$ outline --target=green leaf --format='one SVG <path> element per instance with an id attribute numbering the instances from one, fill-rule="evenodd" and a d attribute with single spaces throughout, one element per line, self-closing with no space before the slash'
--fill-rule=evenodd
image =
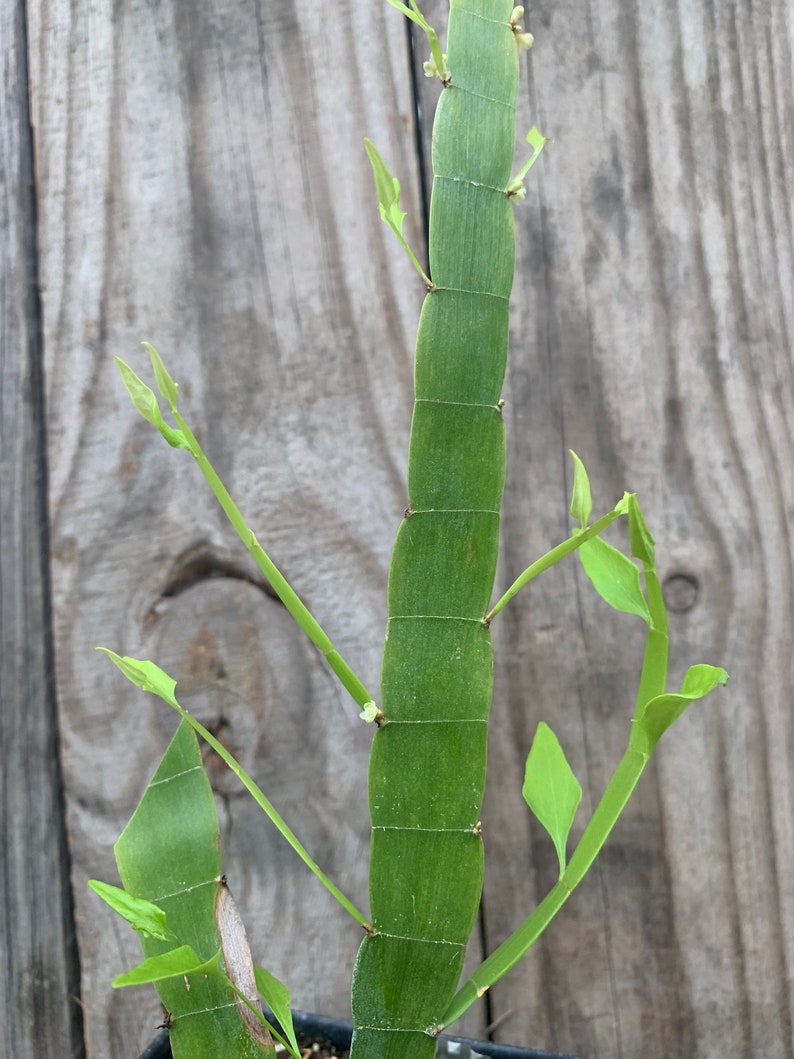
<path id="1" fill-rule="evenodd" d="M 220 951 L 208 961 L 202 960 L 190 945 L 183 945 L 162 954 L 148 957 L 129 971 L 116 977 L 111 984 L 115 988 L 153 983 L 196 973 L 218 977 Z"/>
<path id="2" fill-rule="evenodd" d="M 139 413 L 145 420 L 159 428 L 163 421 L 156 395 L 120 357 L 115 358 L 123 383 L 134 406 Z"/>
<path id="3" fill-rule="evenodd" d="M 170 446 L 176 448 L 190 448 L 181 430 L 170 427 L 165 423 L 155 394 L 120 357 L 116 357 L 115 360 L 125 386 L 135 408 L 144 419 L 156 427 Z"/>
<path id="4" fill-rule="evenodd" d="M 533 152 L 529 159 L 514 178 L 510 182 L 506 190 L 509 196 L 519 199 L 525 198 L 526 192 L 524 185 L 524 179 L 537 160 L 544 146 L 549 140 L 539 132 L 536 126 L 532 126 L 525 138 L 532 148 Z"/>
<path id="5" fill-rule="evenodd" d="M 286 1037 L 296 1054 L 300 1054 L 295 1034 L 290 1004 L 291 996 L 288 988 L 263 967 L 254 965 L 254 971 L 257 988 L 272 1012 L 276 1020 L 283 1030 Z"/>
<path id="6" fill-rule="evenodd" d="M 566 843 L 582 794 L 582 789 L 572 771 L 556 736 L 544 722 L 539 722 L 527 760 L 522 794 L 530 809 L 551 837 L 557 851 L 561 877 L 565 869 L 566 859 Z"/>
<path id="7" fill-rule="evenodd" d="M 143 690 L 157 695 L 174 708 L 178 708 L 174 693 L 177 682 L 153 662 L 146 660 L 140 660 L 127 656 L 122 657 L 109 649 L 102 647 L 98 648 L 109 657 L 129 681 Z"/>
<path id="8" fill-rule="evenodd" d="M 365 138 L 364 142 L 366 151 L 373 171 L 378 197 L 381 216 L 386 223 L 390 225 L 397 236 L 402 240 L 402 228 L 405 212 L 399 210 L 400 186 L 398 179 L 393 177 L 374 144 L 371 140 Z"/>
<path id="9" fill-rule="evenodd" d="M 654 561 L 655 540 L 648 530 L 644 517 L 637 499 L 636 494 L 630 494 L 628 511 L 630 542 L 632 554 L 647 567 L 653 567 Z"/>
<path id="10" fill-rule="evenodd" d="M 148 350 L 159 392 L 168 403 L 172 411 L 176 410 L 178 386 L 166 369 L 158 352 L 151 343 L 144 341 L 143 345 Z"/>
<path id="11" fill-rule="evenodd" d="M 655 697 L 648 702 L 639 716 L 632 731 L 632 742 L 635 748 L 646 754 L 650 754 L 663 734 L 691 703 L 702 698 L 716 687 L 727 683 L 729 676 L 724 669 L 705 664 L 698 664 L 688 669 L 678 693 L 668 693 Z"/>
<path id="12" fill-rule="evenodd" d="M 96 880 L 89 880 L 87 885 L 91 889 L 138 932 L 148 937 L 166 941 L 176 942 L 178 940 L 167 925 L 165 912 L 150 901 L 136 897 L 121 888 Z"/>
<path id="13" fill-rule="evenodd" d="M 393 231 L 427 286 L 432 289 L 433 284 L 422 268 L 402 234 L 403 223 L 406 213 L 399 209 L 400 187 L 399 181 L 393 177 L 374 144 L 366 137 L 364 143 L 374 176 L 381 218 Z"/>
<path id="14" fill-rule="evenodd" d="M 592 501 L 590 485 L 587 473 L 582 461 L 573 450 L 569 450 L 574 466 L 574 481 L 570 511 L 572 517 L 579 520 L 582 528 L 586 530 L 592 510 Z"/>
<path id="15" fill-rule="evenodd" d="M 579 549 L 579 555 L 585 572 L 602 599 L 615 609 L 622 612 L 636 614 L 651 625 L 650 612 L 641 588 L 638 569 L 632 561 L 620 551 L 599 538 L 593 538 L 582 545 Z"/>

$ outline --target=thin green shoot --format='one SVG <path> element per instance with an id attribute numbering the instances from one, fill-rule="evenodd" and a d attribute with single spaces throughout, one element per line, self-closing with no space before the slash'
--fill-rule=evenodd
<path id="1" fill-rule="evenodd" d="M 536 577 L 578 549 L 586 542 L 596 537 L 621 516 L 628 513 L 630 493 L 625 495 L 614 509 L 583 530 L 577 529 L 570 537 L 542 556 L 528 567 L 513 583 L 486 615 L 484 620 L 487 625 L 521 589 Z"/>
<path id="2" fill-rule="evenodd" d="M 344 909 L 366 930 L 370 929 L 369 922 L 353 903 L 326 875 L 313 859 L 260 788 L 224 745 L 177 701 L 174 694 L 176 681 L 151 661 L 122 656 L 104 647 L 99 647 L 132 683 L 146 691 L 155 694 L 176 711 L 218 755 L 237 777 L 278 831 L 315 876 Z"/>
<path id="3" fill-rule="evenodd" d="M 540 133 L 536 126 L 532 126 L 527 134 L 526 139 L 534 151 L 528 160 L 518 173 L 511 181 L 506 189 L 508 196 L 521 200 L 526 197 L 526 189 L 524 183 L 524 179 L 537 160 L 543 148 L 550 140 Z"/>
<path id="4" fill-rule="evenodd" d="M 638 749 L 638 740 L 633 724 L 630 742 L 563 873 L 555 885 L 530 915 L 477 969 L 455 995 L 442 1019 L 441 1029 L 457 1019 L 496 982 L 519 961 L 540 936 L 584 877 L 609 836 L 628 801 L 650 757 L 649 738 L 644 749 Z M 716 686 L 727 682 L 728 676 L 724 670 L 709 666 L 695 666 L 697 680 L 690 679 L 694 685 L 686 695 L 687 680 L 683 683 L 681 693 L 659 698 L 685 700 L 687 705 L 706 694 Z M 675 716 L 683 712 L 684 704 L 680 703 Z M 670 709 L 670 723 L 674 718 Z"/>
<path id="5" fill-rule="evenodd" d="M 438 76 L 444 86 L 449 85 L 451 76 L 447 63 L 447 56 L 442 51 L 438 36 L 434 29 L 429 25 L 421 13 L 415 0 L 409 0 L 410 8 L 398 0 L 388 0 L 389 4 L 401 12 L 423 30 L 427 37 L 431 53 L 431 61 L 424 64 L 425 75 L 429 77 Z"/>
<path id="6" fill-rule="evenodd" d="M 634 719 L 638 719 L 649 702 L 654 698 L 664 693 L 666 685 L 669 643 L 666 609 L 654 559 L 654 540 L 648 530 L 638 501 L 635 495 L 629 503 L 629 531 L 632 553 L 642 564 L 648 605 L 651 621 L 635 706 Z"/>
<path id="7" fill-rule="evenodd" d="M 168 374 L 158 353 L 150 343 L 144 342 L 151 358 L 160 391 L 169 404 L 171 412 L 179 427 L 179 431 L 174 431 L 163 423 L 158 407 L 154 409 L 151 403 L 158 404 L 155 395 L 119 357 L 115 358 L 124 383 L 137 410 L 163 433 L 163 428 L 171 434 L 174 447 L 185 447 L 196 461 L 228 519 L 265 578 L 301 629 L 327 660 L 332 670 L 359 707 L 364 710 L 374 703 L 374 699 L 363 683 L 334 646 L 329 636 L 311 613 L 276 565 L 265 552 L 228 492 L 176 405 L 177 386 Z"/>
<path id="8" fill-rule="evenodd" d="M 373 173 L 379 202 L 379 210 L 381 218 L 392 230 L 428 289 L 435 289 L 433 282 L 425 272 L 404 237 L 402 230 L 406 213 L 399 208 L 400 190 L 399 180 L 392 175 L 372 141 L 365 137 L 364 144 Z"/>
<path id="9" fill-rule="evenodd" d="M 729 679 L 726 670 L 708 665 L 691 666 L 678 693 L 665 694 L 668 660 L 667 615 L 654 560 L 654 545 L 635 494 L 627 494 L 610 514 L 574 536 L 528 569 L 516 584 L 515 591 L 532 578 L 526 575 L 540 566 L 566 545 L 569 553 L 606 519 L 613 520 L 620 514 L 628 514 L 632 554 L 642 562 L 647 594 L 648 630 L 636 705 L 632 722 L 628 746 L 566 867 L 564 863 L 565 843 L 577 804 L 576 782 L 554 737 L 538 728 L 543 738 L 539 766 L 535 768 L 530 789 L 525 778 L 524 797 L 554 841 L 562 871 L 558 882 L 524 922 L 481 965 L 455 995 L 442 1020 L 442 1028 L 460 1017 L 468 1007 L 518 962 L 539 937 L 589 870 L 625 807 L 661 735 L 689 706 Z M 571 512 L 586 524 L 590 499 L 586 473 L 579 460 L 574 462 L 577 474 Z M 597 576 L 593 583 L 604 599 L 618 610 L 627 610 L 611 591 L 603 592 Z M 552 777 L 554 790 L 550 803 L 548 791 L 538 795 L 542 780 Z M 530 777 L 531 751 L 526 765 Z M 624 562 L 630 564 L 628 557 L 618 553 Z"/>

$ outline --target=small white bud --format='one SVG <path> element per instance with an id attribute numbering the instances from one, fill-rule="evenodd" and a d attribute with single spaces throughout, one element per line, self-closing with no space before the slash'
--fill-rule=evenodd
<path id="1" fill-rule="evenodd" d="M 365 704 L 360 714 L 360 718 L 366 722 L 370 723 L 376 720 L 379 712 L 377 705 L 373 700 L 371 700 Z"/>
<path id="2" fill-rule="evenodd" d="M 524 14 L 524 10 L 523 6 L 516 6 L 513 10 L 510 20 L 510 26 L 514 34 L 518 47 L 523 50 L 527 50 L 531 48 L 534 42 L 534 38 L 532 34 L 524 31 L 523 27 L 518 23 Z"/>

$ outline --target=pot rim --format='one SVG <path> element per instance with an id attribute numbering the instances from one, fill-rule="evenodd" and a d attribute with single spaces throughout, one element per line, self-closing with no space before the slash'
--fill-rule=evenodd
<path id="1" fill-rule="evenodd" d="M 490 1059 L 582 1059 L 567 1053 L 554 1053 L 487 1041 L 481 1041 L 455 1035 L 443 1034 L 440 1039 L 465 1045 L 480 1056 Z M 293 1020 L 296 1029 L 308 1035 L 325 1036 L 330 1042 L 338 1047 L 349 1047 L 354 1025 L 351 1020 L 293 1010 Z M 164 1028 L 141 1055 L 139 1059 L 171 1059 L 168 1035 L 168 1030 Z M 273 1014 L 265 1008 L 265 1016 L 273 1021 Z"/>

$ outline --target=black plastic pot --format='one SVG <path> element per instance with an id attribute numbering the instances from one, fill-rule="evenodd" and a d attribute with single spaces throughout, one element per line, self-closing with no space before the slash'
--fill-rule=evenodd
<path id="1" fill-rule="evenodd" d="M 353 1026 L 351 1021 L 293 1011 L 293 1020 L 297 1033 L 310 1037 L 322 1036 L 338 1048 L 348 1048 L 351 1041 Z M 471 1053 L 491 1059 L 579 1059 L 574 1056 L 488 1042 L 483 1042 L 456 1036 L 442 1036 L 440 1040 L 459 1043 L 467 1047 Z M 163 1030 L 141 1055 L 139 1059 L 172 1059 L 167 1030 Z M 462 1049 L 460 1059 L 464 1059 L 466 1052 Z"/>

